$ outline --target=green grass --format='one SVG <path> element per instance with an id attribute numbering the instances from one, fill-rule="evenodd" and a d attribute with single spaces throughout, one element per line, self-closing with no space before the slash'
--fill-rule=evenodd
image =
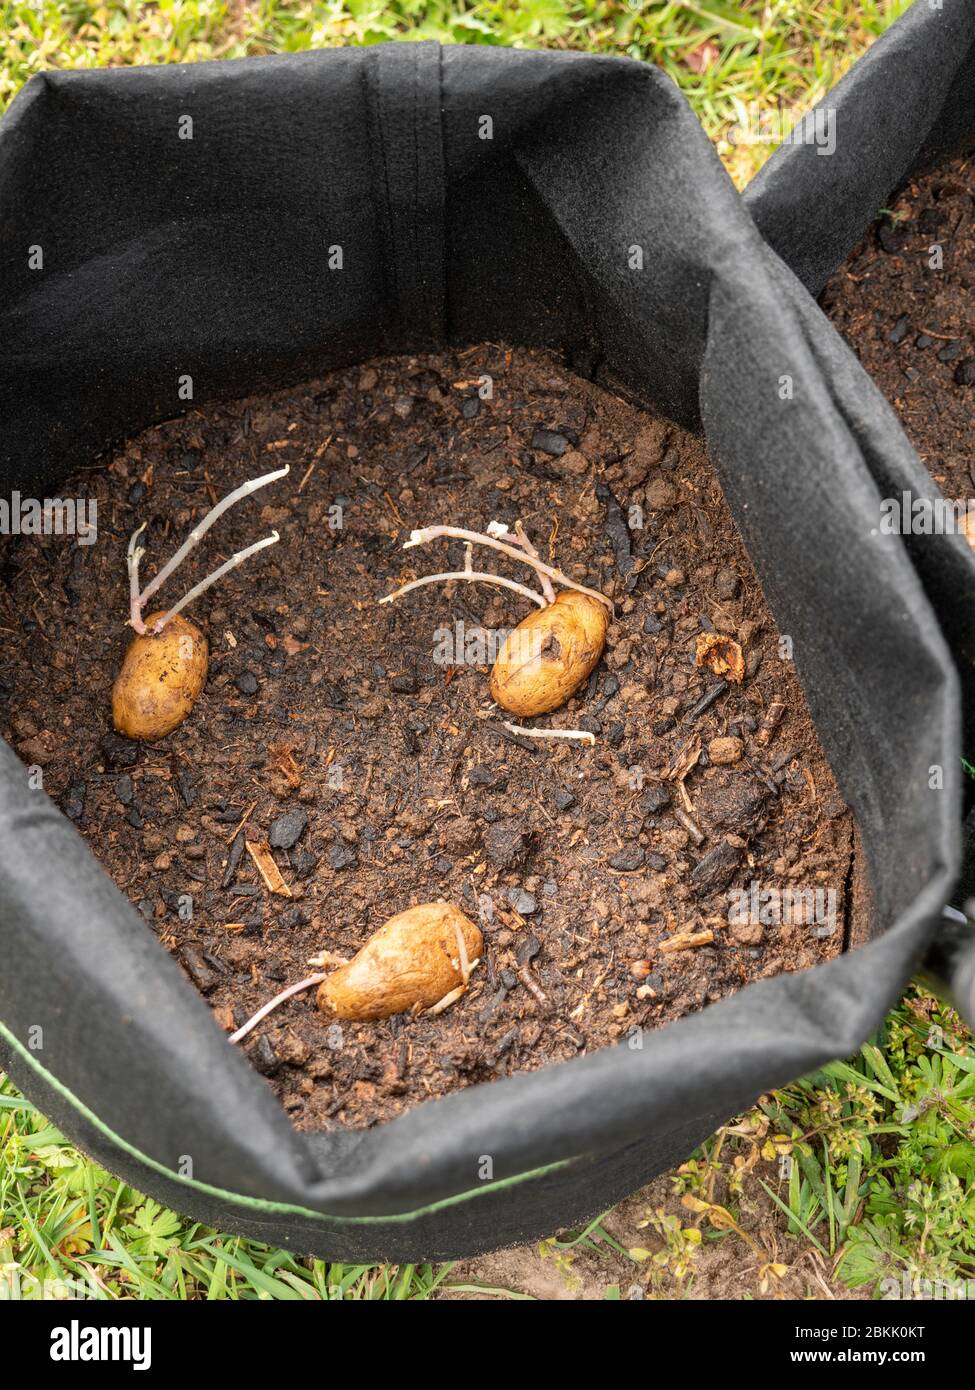
<path id="1" fill-rule="evenodd" d="M 882 1295 L 890 1279 L 900 1288 L 963 1284 L 975 1278 L 975 1045 L 956 1013 L 927 994 L 912 989 L 876 1038 L 863 1045 L 856 1057 L 831 1064 L 812 1076 L 761 1099 L 755 1109 L 713 1139 L 675 1175 L 674 1184 L 686 1207 L 707 1217 L 716 1176 L 725 1182 L 735 1217 L 747 1174 L 755 1172 L 766 1196 L 785 1221 L 786 1236 L 815 1250 L 840 1284 Z M 773 1168 L 762 1175 L 757 1159 Z"/>
<path id="2" fill-rule="evenodd" d="M 230 1236 L 222 1236 L 166 1210 L 108 1174 L 73 1148 L 6 1079 L 0 1079 L 0 1302 L 7 1295 L 27 1299 L 69 1295 L 80 1290 L 97 1299 L 198 1300 L 258 1299 L 313 1300 L 427 1299 L 449 1276 L 451 1266 L 408 1265 L 401 1268 L 328 1264 Z"/>
<path id="3" fill-rule="evenodd" d="M 707 1145 L 673 1177 L 678 1210 L 648 1215 L 656 1249 L 633 1252 L 649 1293 L 678 1297 L 693 1286 L 695 1261 L 708 1239 L 749 1240 L 739 1224 L 755 1179 L 783 1227 L 781 1261 L 813 1251 L 827 1273 L 854 1287 L 875 1288 L 882 1277 L 961 1279 L 975 1276 L 975 1057 L 957 1017 L 927 996 L 911 994 L 889 1018 L 882 1034 L 856 1057 L 770 1096 Z M 475 0 L 467 5 L 419 0 L 278 3 L 274 0 L 164 0 L 157 4 L 33 0 L 0 5 L 0 111 L 35 72 L 51 69 L 179 62 L 283 52 L 401 37 L 581 49 L 628 56 L 661 65 L 683 89 L 739 185 L 744 184 L 774 147 L 773 142 L 735 145 L 728 128 L 817 102 L 876 36 L 908 7 L 908 0 L 704 0 L 700 3 L 620 3 L 616 0 Z M 0 1281 L 22 1298 L 38 1297 L 48 1281 L 83 1281 L 102 1299 L 421 1299 L 476 1290 L 451 1283 L 452 1266 L 365 1267 L 327 1264 L 208 1230 L 159 1207 L 77 1153 L 9 1083 L 0 1079 Z M 583 1232 L 544 1246 L 542 1254 L 557 1260 L 598 1240 L 604 1248 L 614 1240 L 595 1222 Z M 476 1289 L 498 1297 L 523 1297 L 515 1289 Z M 774 1286 L 780 1264 L 770 1259 L 763 1277 Z"/>
<path id="4" fill-rule="evenodd" d="M 805 107 L 821 98 L 873 39 L 906 9 L 910 0 L 703 0 L 699 3 L 653 0 L 476 0 L 466 3 L 426 0 L 337 0 L 327 4 L 265 0 L 168 0 L 152 5 L 125 0 L 100 5 L 74 0 L 24 0 L 0 5 L 0 111 L 33 73 L 47 69 L 190 61 L 286 52 L 351 43 L 367 44 L 402 37 L 457 43 L 485 43 L 582 49 L 637 58 L 663 67 L 685 92 L 739 183 L 745 183 L 774 146 L 756 143 L 737 148 L 725 137 L 729 126 L 783 108 Z"/>

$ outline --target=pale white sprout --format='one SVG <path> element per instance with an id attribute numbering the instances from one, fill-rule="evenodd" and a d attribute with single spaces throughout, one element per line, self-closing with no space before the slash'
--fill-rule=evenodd
<path id="1" fill-rule="evenodd" d="M 612 601 L 602 594 L 571 579 L 560 570 L 543 562 L 518 522 L 514 534 L 502 523 L 493 520 L 485 533 L 449 526 L 435 525 L 412 531 L 403 549 L 424 545 L 439 538 L 455 538 L 469 543 L 464 571 L 444 572 L 418 578 L 385 597 L 379 602 L 387 603 L 422 585 L 458 579 L 485 582 L 512 589 L 544 608 L 556 600 L 553 582 L 578 591 L 604 604 L 612 611 Z M 531 567 L 539 577 L 542 593 L 499 576 L 473 570 L 470 564 L 470 547 L 474 544 L 485 545 Z"/>
<path id="2" fill-rule="evenodd" d="M 220 516 L 236 503 L 258 490 L 286 476 L 291 468 L 287 466 L 246 482 L 221 499 L 191 531 L 184 542 L 144 589 L 139 590 L 139 566 L 146 549 L 137 543 L 147 523 L 142 524 L 130 539 L 127 554 L 130 601 L 129 625 L 142 636 L 148 631 L 142 616 L 148 602 L 195 547 Z M 274 530 L 270 535 L 236 553 L 192 588 L 152 626 L 152 632 L 158 634 L 174 616 L 224 575 L 254 554 L 278 541 L 280 536 Z"/>

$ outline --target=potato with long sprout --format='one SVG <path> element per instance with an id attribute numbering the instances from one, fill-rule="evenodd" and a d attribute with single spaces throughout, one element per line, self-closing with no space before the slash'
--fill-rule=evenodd
<path id="1" fill-rule="evenodd" d="M 289 473 L 288 466 L 245 483 L 217 502 L 153 579 L 140 591 L 139 566 L 145 551 L 138 543 L 146 523 L 131 536 L 127 554 L 130 602 L 129 623 L 135 632 L 112 690 L 113 721 L 117 732 L 141 741 L 155 741 L 172 732 L 189 714 L 205 683 L 208 667 L 208 643 L 200 629 L 181 615 L 183 609 L 225 574 L 279 539 L 277 531 L 235 554 L 188 591 L 171 609 L 154 612 L 147 620 L 142 617 L 147 604 L 220 516 L 238 501 Z"/>
<path id="2" fill-rule="evenodd" d="M 325 950 L 308 963 L 317 967 L 338 967 L 327 970 L 321 969 L 279 992 L 229 1037 L 232 1043 L 240 1042 L 285 1002 L 307 989 L 318 986 L 317 1005 L 331 1020 L 372 1021 L 407 1012 L 439 1014 L 464 994 L 484 947 L 480 930 L 453 904 L 442 900 L 416 906 L 388 918 L 350 961 Z"/>
<path id="3" fill-rule="evenodd" d="M 433 526 L 413 531 L 404 550 L 440 538 L 456 538 L 465 541 L 465 569 L 424 576 L 409 582 L 379 602 L 388 603 L 425 584 L 455 580 L 483 582 L 508 589 L 535 603 L 540 611 L 530 614 L 509 633 L 491 670 L 490 693 L 496 703 L 512 713 L 525 717 L 548 713 L 562 706 L 586 682 L 603 654 L 613 603 L 604 595 L 574 581 L 557 568 L 543 563 L 519 522 L 513 534 L 502 523 L 491 522 L 486 534 L 448 526 Z M 503 576 L 472 569 L 472 545 L 486 545 L 532 568 L 538 576 L 541 592 Z M 564 586 L 557 595 L 553 585 Z M 573 733 L 553 730 L 553 734 Z"/>

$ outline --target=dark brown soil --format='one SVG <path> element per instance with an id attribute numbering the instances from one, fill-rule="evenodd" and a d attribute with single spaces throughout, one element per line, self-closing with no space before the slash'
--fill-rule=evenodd
<path id="1" fill-rule="evenodd" d="M 973 394 L 975 387 L 975 162 L 970 157 L 954 160 L 907 187 L 823 291 L 822 306 L 897 412 L 914 447 L 947 497 L 959 500 L 975 497 L 975 455 L 972 450 Z"/>
<path id="2" fill-rule="evenodd" d="M 681 1202 L 689 1169 L 699 1172 L 710 1162 L 705 1155 L 662 1177 L 612 1210 L 583 1239 L 577 1231 L 527 1247 L 501 1250 L 454 1264 L 436 1294 L 437 1300 L 468 1301 L 528 1296 L 541 1301 L 603 1301 L 608 1298 L 709 1301 L 769 1300 L 860 1301 L 870 1296 L 868 1287 L 852 1291 L 832 1273 L 829 1260 L 803 1237 L 787 1233 L 788 1217 L 768 1198 L 767 1191 L 785 1188 L 777 1162 L 731 1153 L 708 1180 L 707 1199 L 733 1214 L 738 1230 L 728 1229 L 714 1240 L 708 1216 L 692 1212 Z M 696 1228 L 703 1234 L 699 1244 L 684 1245 L 675 1255 L 673 1239 L 664 1239 L 661 1218 L 687 1231 Z M 641 1251 L 636 1264 L 623 1251 Z"/>
<path id="3" fill-rule="evenodd" d="M 450 1090 L 574 1056 L 704 1007 L 756 978 L 809 967 L 842 950 L 855 836 L 702 444 L 566 372 L 554 359 L 487 346 L 456 354 L 380 361 L 275 395 L 211 407 L 152 430 L 58 491 L 99 498 L 98 543 L 80 547 L 68 537 L 6 539 L 2 546 L 0 728 L 27 763 L 43 765 L 46 786 L 229 1031 L 308 967 L 322 949 L 350 956 L 389 915 L 426 900 L 451 899 L 482 924 L 486 950 L 465 997 L 442 1014 L 328 1027 L 309 992 L 290 1000 L 242 1044 L 300 1127 L 365 1126 Z M 502 732 L 488 698 L 487 666 L 436 663 L 444 631 L 509 628 L 530 611 L 514 594 L 478 585 L 427 586 L 384 608 L 375 601 L 410 575 L 463 567 L 460 543 L 401 551 L 410 529 L 437 522 L 474 528 L 520 519 L 546 558 L 618 600 L 605 659 L 571 705 L 536 724 L 589 728 L 597 744 L 519 742 Z M 209 683 L 187 722 L 159 744 L 136 748 L 110 731 L 110 689 L 127 641 L 125 548 L 131 531 L 148 518 L 147 577 L 219 495 L 286 460 L 292 475 L 223 518 L 161 597 L 172 600 L 232 552 L 276 526 L 282 541 L 205 593 L 191 612 L 212 642 Z M 835 890 L 838 928 L 826 937 L 807 925 L 730 924 L 728 890 L 751 885 Z M 698 636 L 717 630 L 742 644 L 747 674 L 739 686 L 694 663 Z M 245 847 L 245 838 L 269 839 L 291 897 L 268 894 Z M 477 563 L 524 580 L 527 572 L 485 549 Z M 678 933 L 705 934 L 705 944 L 668 950 Z M 485 372 L 494 379 L 493 399 L 479 400 L 475 384 Z M 765 718 L 775 701 L 786 709 L 774 730 Z M 628 528 L 631 506 L 643 507 L 643 529 Z"/>

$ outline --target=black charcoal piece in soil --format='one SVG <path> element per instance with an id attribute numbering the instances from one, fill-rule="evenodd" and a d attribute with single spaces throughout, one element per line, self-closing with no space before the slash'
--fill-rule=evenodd
<path id="1" fill-rule="evenodd" d="M 250 1049 L 248 1055 L 253 1065 L 262 1075 L 270 1077 L 279 1069 L 280 1062 L 267 1035 L 262 1033 Z"/>
<path id="2" fill-rule="evenodd" d="M 538 910 L 537 898 L 532 894 L 521 888 L 510 889 L 508 898 L 509 904 L 513 910 L 522 916 L 530 916 Z"/>
<path id="3" fill-rule="evenodd" d="M 623 510 L 614 494 L 606 484 L 597 479 L 595 483 L 595 490 L 598 500 L 603 503 L 606 511 L 605 530 L 612 547 L 617 567 L 621 577 L 626 580 L 633 566 L 631 533 Z"/>
<path id="4" fill-rule="evenodd" d="M 221 882 L 221 887 L 226 890 L 233 882 L 244 852 L 246 841 L 245 831 L 241 830 L 234 838 L 229 852 L 225 869 Z"/>
<path id="5" fill-rule="evenodd" d="M 358 857 L 355 851 L 347 845 L 339 844 L 333 844 L 328 849 L 326 855 L 326 862 L 331 869 L 337 872 L 349 870 L 356 866 L 358 862 Z"/>
<path id="6" fill-rule="evenodd" d="M 609 867 L 620 872 L 629 873 L 635 872 L 644 866 L 645 860 L 645 851 L 639 846 L 628 846 L 612 855 L 608 861 Z"/>
<path id="7" fill-rule="evenodd" d="M 107 764 L 111 768 L 126 768 L 134 766 L 138 760 L 139 746 L 136 742 L 115 733 L 108 733 L 101 740 L 101 749 Z"/>
<path id="8" fill-rule="evenodd" d="M 302 807 L 292 807 L 272 820 L 269 831 L 269 842 L 272 848 L 290 850 L 297 844 L 308 825 L 308 815 Z"/>
<path id="9" fill-rule="evenodd" d="M 319 863 L 319 856 L 305 849 L 300 849 L 292 852 L 289 857 L 291 865 L 297 879 L 301 880 L 309 878 Z"/>
<path id="10" fill-rule="evenodd" d="M 706 798 L 702 796 L 702 806 L 706 809 L 707 823 L 722 832 L 731 832 L 749 838 L 759 833 L 767 823 L 769 815 L 769 802 L 772 794 L 768 786 L 757 778 L 735 770 L 726 779 L 710 784 Z"/>
<path id="11" fill-rule="evenodd" d="M 485 848 L 489 861 L 499 869 L 512 869 L 521 865 L 525 860 L 528 850 L 529 836 L 522 822 L 510 820 L 502 820 L 490 826 L 484 835 Z"/>
<path id="12" fill-rule="evenodd" d="M 703 896 L 708 896 L 726 888 L 734 876 L 743 856 L 743 849 L 724 839 L 706 854 L 692 870 L 691 881 L 696 891 Z"/>
<path id="13" fill-rule="evenodd" d="M 643 791 L 639 799 L 639 805 L 641 810 L 648 814 L 655 814 L 661 812 L 670 805 L 671 797 L 667 789 L 659 784 L 647 788 Z"/>
<path id="14" fill-rule="evenodd" d="M 73 821 L 80 822 L 84 813 L 86 788 L 84 783 L 74 783 L 69 788 L 62 802 L 62 808 L 66 816 Z"/>
<path id="15" fill-rule="evenodd" d="M 569 441 L 564 434 L 550 429 L 539 428 L 535 430 L 531 438 L 531 448 L 549 455 L 559 457 L 566 453 L 570 446 Z"/>

